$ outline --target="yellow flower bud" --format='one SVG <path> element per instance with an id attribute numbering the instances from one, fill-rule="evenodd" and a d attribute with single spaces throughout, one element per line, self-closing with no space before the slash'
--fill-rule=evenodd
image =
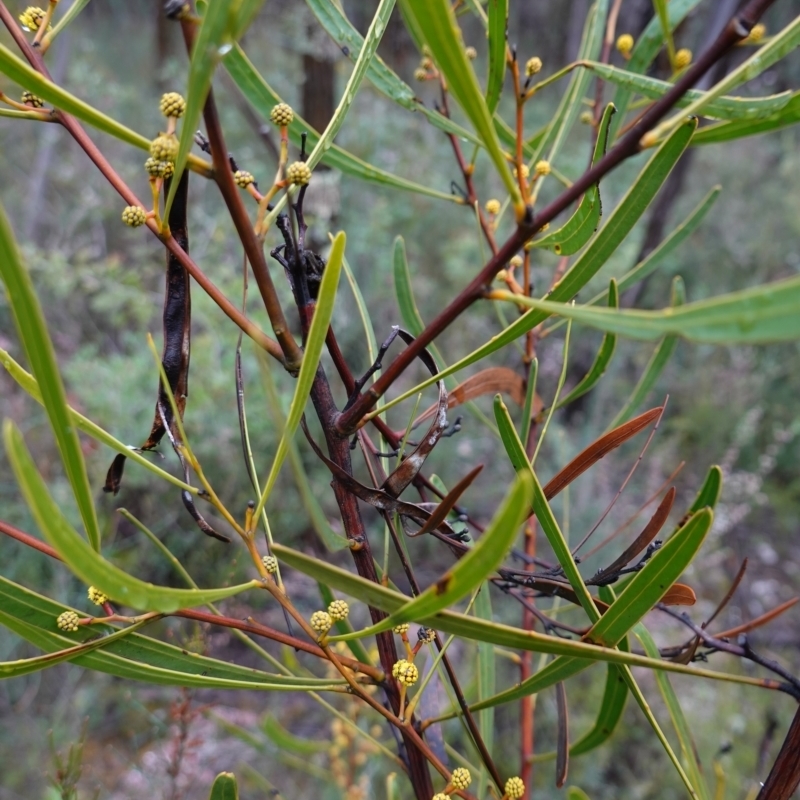
<path id="1" fill-rule="evenodd" d="M 485 210 L 490 214 L 495 215 L 499 212 L 501 208 L 501 204 L 499 200 L 494 198 L 487 201 L 485 205 Z"/>
<path id="2" fill-rule="evenodd" d="M 311 178 L 311 170 L 305 162 L 297 161 L 288 166 L 286 173 L 286 176 L 289 183 L 297 185 L 304 185 L 308 184 Z"/>
<path id="3" fill-rule="evenodd" d="M 180 118 L 185 112 L 186 106 L 186 102 L 182 95 L 176 92 L 170 92 L 162 95 L 159 108 L 162 114 L 166 117 Z"/>
<path id="4" fill-rule="evenodd" d="M 505 794 L 509 800 L 517 800 L 523 796 L 525 789 L 524 783 L 520 778 L 515 776 L 508 779 L 505 784 Z"/>
<path id="5" fill-rule="evenodd" d="M 535 165 L 534 169 L 536 174 L 541 176 L 545 176 L 551 174 L 551 166 L 549 162 L 545 160 L 539 160 Z"/>
<path id="6" fill-rule="evenodd" d="M 469 770 L 462 767 L 458 767 L 453 772 L 449 783 L 455 788 L 459 790 L 466 790 L 470 784 L 472 779 Z"/>
<path id="7" fill-rule="evenodd" d="M 99 606 L 103 605 L 107 602 L 109 598 L 103 593 L 97 589 L 93 586 L 88 587 L 88 599 L 93 603 Z"/>
<path id="8" fill-rule="evenodd" d="M 334 621 L 338 621 L 346 619 L 349 614 L 349 606 L 347 602 L 342 600 L 336 600 L 328 605 L 328 613 Z"/>
<path id="9" fill-rule="evenodd" d="M 634 46 L 634 39 L 632 35 L 627 33 L 619 36 L 616 41 L 616 49 L 625 57 L 629 56 Z"/>
<path id="10" fill-rule="evenodd" d="M 692 61 L 693 55 L 691 50 L 687 48 L 682 48 L 675 53 L 675 69 L 678 70 L 684 69 L 690 65 Z"/>
<path id="11" fill-rule="evenodd" d="M 538 57 L 532 57 L 526 62 L 525 67 L 525 73 L 527 77 L 531 77 L 535 75 L 541 71 L 543 64 L 542 60 Z"/>
<path id="12" fill-rule="evenodd" d="M 399 659 L 394 665 L 392 669 L 393 676 L 401 683 L 407 686 L 411 686 L 417 682 L 419 675 L 418 668 L 412 663 L 405 659 Z"/>
<path id="13" fill-rule="evenodd" d="M 287 127 L 293 120 L 293 109 L 287 103 L 279 103 L 273 107 L 270 113 L 270 120 L 276 125 L 280 127 Z"/>
<path id="14" fill-rule="evenodd" d="M 475 47 L 469 46 L 465 48 L 465 54 L 469 60 L 474 60 L 477 56 L 477 51 Z"/>
<path id="15" fill-rule="evenodd" d="M 324 611 L 315 611 L 310 618 L 310 626 L 316 631 L 320 633 L 325 633 L 331 628 L 333 621 L 330 614 Z"/>

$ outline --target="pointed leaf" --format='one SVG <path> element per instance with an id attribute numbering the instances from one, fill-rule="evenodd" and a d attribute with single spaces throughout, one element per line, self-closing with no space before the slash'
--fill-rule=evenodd
<path id="1" fill-rule="evenodd" d="M 507 49 L 506 40 L 506 34 L 508 22 L 508 0 L 488 0 L 488 25 L 487 32 L 489 52 L 488 57 L 488 72 L 486 94 L 486 104 L 490 113 L 494 114 L 500 99 L 505 78 Z"/>
<path id="2" fill-rule="evenodd" d="M 418 309 L 414 298 L 410 274 L 403 237 L 397 236 L 394 241 L 393 262 L 394 287 L 401 316 L 405 328 L 416 337 L 421 333 L 425 326 Z"/>
<path id="3" fill-rule="evenodd" d="M 780 112 L 764 119 L 727 122 L 704 126 L 695 133 L 692 140 L 692 145 L 714 144 L 769 132 L 800 123 L 800 92 L 795 92 L 790 100 Z"/>
<path id="4" fill-rule="evenodd" d="M 236 779 L 234 773 L 224 772 L 218 775 L 213 783 L 209 797 L 209 800 L 238 800 L 239 796 Z"/>

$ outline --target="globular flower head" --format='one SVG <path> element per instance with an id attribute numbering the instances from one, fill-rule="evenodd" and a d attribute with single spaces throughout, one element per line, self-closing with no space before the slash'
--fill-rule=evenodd
<path id="1" fill-rule="evenodd" d="M 675 53 L 675 66 L 676 70 L 680 70 L 690 65 L 692 61 L 693 55 L 691 50 L 687 48 L 682 48 Z"/>
<path id="2" fill-rule="evenodd" d="M 517 776 L 509 778 L 506 782 L 504 788 L 506 797 L 510 800 L 517 800 L 523 796 L 525 788 L 523 781 Z"/>
<path id="3" fill-rule="evenodd" d="M 760 41 L 765 35 L 767 31 L 766 26 L 762 23 L 757 23 L 751 30 L 745 41 L 749 43 L 754 43 Z"/>
<path id="4" fill-rule="evenodd" d="M 449 798 L 447 794 L 439 792 L 440 793 L 436 793 L 433 797 L 432 800 L 449 800 Z"/>
<path id="5" fill-rule="evenodd" d="M 270 113 L 270 120 L 276 125 L 280 127 L 284 127 L 289 125 L 293 121 L 294 115 L 293 109 L 287 103 L 279 103 L 273 107 Z"/>
<path id="6" fill-rule="evenodd" d="M 436 633 L 434 629 L 427 627 L 421 627 L 418 631 L 418 639 L 423 642 L 428 643 L 432 643 L 436 637 Z"/>
<path id="7" fill-rule="evenodd" d="M 477 56 L 477 52 L 476 48 L 472 46 L 465 47 L 465 54 L 469 60 L 474 60 Z"/>
<path id="8" fill-rule="evenodd" d="M 582 124 L 591 125 L 594 123 L 594 117 L 591 111 L 585 111 L 580 114 L 579 120 Z"/>
<path id="9" fill-rule="evenodd" d="M 159 107 L 162 114 L 166 117 L 180 118 L 185 113 L 186 107 L 186 102 L 182 95 L 176 92 L 170 92 L 162 95 Z"/>
<path id="10" fill-rule="evenodd" d="M 65 611 L 57 617 L 57 627 L 62 630 L 68 632 L 76 632 L 79 627 L 79 615 L 73 611 Z"/>
<path id="11" fill-rule="evenodd" d="M 470 784 L 472 779 L 469 770 L 462 767 L 458 767 L 453 771 L 450 782 L 453 787 L 459 790 L 465 790 Z"/>
<path id="12" fill-rule="evenodd" d="M 255 182 L 254 176 L 249 172 L 243 170 L 239 170 L 234 173 L 234 180 L 237 186 L 243 189 Z"/>
<path id="13" fill-rule="evenodd" d="M 521 174 L 523 179 L 528 179 L 530 172 L 529 167 L 524 162 L 521 166 Z M 516 166 L 513 171 L 516 178 L 517 176 L 517 171 Z"/>
<path id="14" fill-rule="evenodd" d="M 403 623 L 393 627 L 393 632 L 398 635 L 402 635 L 408 632 L 410 627 L 409 623 Z"/>
<path id="15" fill-rule="evenodd" d="M 525 67 L 525 73 L 527 77 L 531 77 L 535 75 L 541 71 L 543 64 L 542 60 L 538 57 L 532 57 L 526 62 Z"/>
<path id="16" fill-rule="evenodd" d="M 498 199 L 492 198 L 487 201 L 485 205 L 485 210 L 490 214 L 495 215 L 499 212 L 501 208 L 501 204 Z"/>
<path id="17" fill-rule="evenodd" d="M 262 563 L 264 567 L 268 574 L 273 574 L 277 572 L 278 568 L 278 561 L 276 557 L 271 555 L 266 556 L 262 557 Z"/>
<path id="18" fill-rule="evenodd" d="M 308 184 L 311 178 L 311 170 L 305 162 L 297 161 L 288 166 L 286 173 L 287 180 L 292 184 L 299 185 L 304 185 Z"/>
<path id="19" fill-rule="evenodd" d="M 622 55 L 627 57 L 633 49 L 634 43 L 634 37 L 630 34 L 626 33 L 619 36 L 616 41 L 616 48 Z"/>
<path id="20" fill-rule="evenodd" d="M 417 682 L 419 675 L 418 668 L 412 663 L 405 659 L 399 659 L 394 665 L 392 669 L 393 676 L 402 684 L 408 686 L 412 686 Z"/>
<path id="21" fill-rule="evenodd" d="M 133 227 L 138 227 L 142 225 L 146 222 L 146 213 L 144 209 L 138 206 L 127 206 L 123 211 L 121 217 L 123 222 L 127 225 Z"/>
<path id="22" fill-rule="evenodd" d="M 545 160 L 539 160 L 535 165 L 534 169 L 536 174 L 542 176 L 549 175 L 551 171 L 551 166 L 549 162 Z"/>
<path id="23" fill-rule="evenodd" d="M 310 626 L 316 631 L 320 633 L 326 633 L 331 628 L 333 621 L 330 614 L 325 611 L 315 611 L 310 618 Z"/>
<path id="24" fill-rule="evenodd" d="M 144 166 L 148 175 L 155 178 L 164 178 L 171 177 L 174 173 L 174 166 L 173 162 L 167 161 L 160 161 L 151 157 L 146 160 Z"/>
<path id="25" fill-rule="evenodd" d="M 509 263 L 512 268 L 517 268 L 523 266 L 523 259 L 520 255 L 516 255 L 511 258 Z"/>
<path id="26" fill-rule="evenodd" d="M 44 20 L 45 14 L 44 10 L 39 7 L 29 6 L 18 18 L 24 28 L 31 31 L 38 31 L 39 28 Z"/>
<path id="27" fill-rule="evenodd" d="M 338 621 L 346 619 L 349 614 L 349 606 L 347 602 L 343 600 L 335 600 L 328 605 L 328 613 L 334 621 Z"/>
<path id="28" fill-rule="evenodd" d="M 25 104 L 30 106 L 34 108 L 43 108 L 44 102 L 41 98 L 26 90 L 27 91 L 23 91 L 21 100 Z"/>
<path id="29" fill-rule="evenodd" d="M 153 140 L 150 145 L 150 155 L 155 159 L 159 161 L 169 161 L 174 162 L 178 154 L 179 144 L 177 138 L 173 135 L 161 134 Z"/>
<path id="30" fill-rule="evenodd" d="M 88 589 L 88 599 L 93 603 L 99 606 L 103 605 L 109 600 L 108 596 L 103 593 L 94 586 L 90 586 Z"/>
<path id="31" fill-rule="evenodd" d="M 414 79 L 421 82 L 426 80 L 428 76 L 428 72 L 422 67 L 417 67 L 414 71 L 413 75 Z"/>

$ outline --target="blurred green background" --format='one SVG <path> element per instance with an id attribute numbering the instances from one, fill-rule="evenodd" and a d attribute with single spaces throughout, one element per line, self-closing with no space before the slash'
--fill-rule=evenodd
<path id="1" fill-rule="evenodd" d="M 47 784 L 55 769 L 46 738 L 63 751 L 88 719 L 81 796 L 202 798 L 219 770 L 238 771 L 244 800 L 265 796 L 270 783 L 286 798 L 385 797 L 386 761 L 356 749 L 343 768 L 330 716 L 302 696 L 200 692 L 192 693 L 131 684 L 66 665 L 0 684 L 0 800 L 58 797 Z M 750 559 L 746 578 L 723 616 L 726 628 L 756 616 L 797 593 L 800 564 L 800 362 L 797 344 L 759 348 L 692 346 L 682 342 L 641 411 L 670 397 L 665 419 L 636 476 L 596 536 L 599 540 L 628 518 L 683 460 L 676 511 L 688 505 L 710 464 L 722 464 L 726 482 L 712 535 L 686 579 L 698 593 L 698 621 L 722 598 L 743 557 Z M 15 227 L 59 353 L 72 405 L 127 443 L 143 442 L 152 419 L 156 377 L 145 334 L 160 336 L 164 256 L 154 238 L 119 223 L 123 204 L 62 129 L 0 118 L 0 196 Z M 671 278 L 681 274 L 691 301 L 795 274 L 800 270 L 800 132 L 789 130 L 688 154 L 632 237 L 620 248 L 586 297 L 635 264 L 640 251 L 681 221 L 715 183 L 723 193 L 702 225 L 627 302 L 649 309 L 667 305 Z M 323 250 L 329 229 L 347 231 L 347 254 L 381 339 L 400 321 L 392 287 L 391 254 L 395 235 L 405 238 L 418 304 L 426 321 L 469 280 L 485 259 L 470 211 L 451 204 L 318 172 L 309 194 L 313 241 Z M 159 132 L 159 95 L 185 86 L 186 59 L 178 28 L 164 19 L 154 0 L 107 0 L 90 4 L 47 57 L 57 82 L 148 137 Z M 180 585 L 170 566 L 115 509 L 125 506 L 162 538 L 202 585 L 240 579 L 245 571 L 241 548 L 203 538 L 183 509 L 177 492 L 131 464 L 117 498 L 99 491 L 113 454 L 83 438 L 105 534 L 105 553 L 149 581 Z M 193 344 L 187 424 L 190 440 L 215 488 L 232 509 L 244 509 L 252 494 L 241 457 L 233 369 L 237 333 L 218 309 L 198 290 L 193 291 Z M 769 766 L 794 708 L 784 695 L 674 678 L 708 774 L 718 751 L 731 797 L 744 797 Z M 350 71 L 350 62 L 325 36 L 303 2 L 267 3 L 243 41 L 246 52 L 285 100 L 322 128 Z M 367 161 L 442 191 L 460 179 L 448 140 L 421 117 L 401 111 L 365 84 L 337 141 Z M 606 748 L 572 760 L 569 780 L 595 798 L 678 798 L 684 791 L 638 710 L 629 703 L 622 726 Z M 602 432 L 631 393 L 653 346 L 621 342 L 611 368 L 597 390 L 555 415 L 540 458 L 539 471 L 547 478 Z M 542 57 L 545 77 L 575 56 L 588 0 L 513 2 L 509 36 L 523 59 Z M 475 462 L 488 465 L 464 501 L 475 518 L 486 521 L 512 473 L 495 437 L 469 414 L 460 433 L 437 446 L 428 466 L 450 486 Z M 215 186 L 191 177 L 190 236 L 193 257 L 230 298 L 241 296 L 241 253 Z M 577 481 L 553 506 L 574 540 L 583 536 L 614 495 L 642 444 L 636 439 Z M 275 169 L 276 131 L 265 134 L 223 74 L 215 82 L 229 146 L 240 165 L 268 186 Z M 57 498 L 72 509 L 44 414 L 4 373 L 0 375 L 1 414 L 18 422 Z M 85 588 L 47 557 L 2 540 L 3 575 L 79 607 L 86 607 Z M 276 538 L 319 554 L 325 554 L 287 468 L 268 511 Z M 243 350 L 250 432 L 258 467 L 265 474 L 278 439 L 253 350 Z M 454 361 L 501 328 L 496 310 L 487 304 L 464 315 L 438 342 L 447 360 Z M 224 630 L 202 629 L 172 620 L 161 628 L 171 641 L 250 664 L 253 657 Z M 800 612 L 797 608 L 751 636 L 752 645 L 798 670 Z M 429 105 L 436 101 L 435 87 L 411 81 L 419 58 L 395 16 L 379 51 Z M 343 283 L 333 325 L 354 372 L 369 366 L 353 295 Z M 605 673 L 596 668 L 568 684 L 572 738 L 592 725 Z M 737 4 L 721 0 L 702 3 L 676 33 L 677 45 L 698 51 Z M 141 198 L 148 194 L 141 153 L 98 134 L 92 136 Z M 517 711 L 500 707 L 495 756 L 505 774 L 518 772 Z M 4 456 L 0 455 L 0 518 L 35 533 Z M 561 369 L 563 338 L 558 334 L 540 345 L 540 395 L 549 402 Z M 569 356 L 568 386 L 576 384 L 591 364 L 600 336 L 576 327 Z M 748 90 L 766 95 L 799 85 L 800 59 L 794 57 L 763 74 Z M 551 751 L 555 740 L 555 699 L 549 691 L 537 699 L 536 751 Z M 429 541 L 410 544 L 419 576 L 425 583 L 446 568 L 449 557 Z M 287 757 L 261 727 L 268 715 L 296 735 L 323 744 Z M 300 441 L 313 486 L 334 528 L 340 529 L 327 473 Z M 557 167 L 573 180 L 585 168 L 589 129 L 580 127 Z M 650 0 L 624 0 L 618 30 L 638 34 L 652 15 Z M 627 163 L 601 187 L 605 208 L 612 208 L 645 158 Z M 298 607 L 314 610 L 320 603 L 315 584 L 291 572 L 286 579 Z M 0 292 L 0 346 L 22 361 L 6 298 Z M 530 133 L 544 123 L 560 97 L 558 84 L 539 98 L 527 119 Z M 231 617 L 250 614 L 281 627 L 283 617 L 272 607 L 251 608 L 239 597 L 224 605 Z M 471 649 L 456 642 L 451 652 L 468 692 L 475 687 Z M 685 641 L 685 633 L 661 614 L 648 618 L 661 643 Z M 2 628 L 0 659 L 33 656 L 35 650 Z M 356 26 L 365 31 L 376 2 L 348 0 L 342 4 Z M 551 761 L 535 768 L 536 796 L 556 796 Z M 557 259 L 537 254 L 533 272 L 539 292 L 548 286 Z M 475 177 L 483 202 L 501 189 L 481 161 Z M 519 609 L 500 593 L 492 598 L 497 617 L 517 625 Z M 465 22 L 467 44 L 476 46 L 482 75 L 485 44 L 479 26 Z M 765 21 L 774 31 L 798 9 L 780 1 Z M 519 370 L 521 355 L 511 346 L 490 360 Z M 651 675 L 640 676 L 657 715 L 663 710 Z M 247 310 L 267 331 L 268 321 L 252 291 Z M 500 659 L 500 686 L 516 681 L 516 668 Z M 394 428 L 405 427 L 411 404 L 389 414 Z M 464 733 L 455 725 L 445 728 L 446 741 L 461 748 Z M 292 382 L 273 368 L 281 396 L 288 402 Z M 715 668 L 750 670 L 717 655 Z M 383 525 L 368 515 L 380 551 Z M 174 455 L 165 450 L 165 467 L 177 471 Z M 14 96 L 18 89 L 0 79 L 0 88 Z M 392 749 L 386 729 L 375 732 Z M 721 68 L 742 60 L 736 51 Z M 400 776 L 400 797 L 411 794 Z M 490 396 L 477 402 L 489 414 Z M 604 553 L 587 570 L 610 560 Z M 343 773 L 349 792 L 336 785 Z"/>

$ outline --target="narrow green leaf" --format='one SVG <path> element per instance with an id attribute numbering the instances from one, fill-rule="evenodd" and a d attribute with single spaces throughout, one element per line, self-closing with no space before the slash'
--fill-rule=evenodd
<path id="1" fill-rule="evenodd" d="M 285 729 L 272 714 L 267 713 L 262 723 L 262 729 L 268 738 L 272 741 L 281 749 L 306 757 L 330 749 L 330 741 L 309 739 L 302 737 L 295 736 Z"/>
<path id="2" fill-rule="evenodd" d="M 522 422 L 520 439 L 524 447 L 527 446 L 533 419 L 534 401 L 536 394 L 536 389 L 538 374 L 538 359 L 534 358 L 531 362 L 529 369 L 526 387 L 526 393 L 523 408 Z"/>
<path id="3" fill-rule="evenodd" d="M 236 779 L 234 773 L 224 772 L 217 775 L 211 789 L 209 800 L 238 800 L 239 796 Z"/>
<path id="4" fill-rule="evenodd" d="M 134 632 L 124 637 L 110 641 L 107 636 L 116 632 L 110 625 L 98 623 L 90 627 L 82 626 L 74 634 L 57 630 L 56 619 L 59 614 L 72 609 L 0 577 L 0 622 L 17 634 L 37 647 L 51 653 L 90 641 L 98 634 L 106 634 L 104 647 L 74 657 L 72 662 L 80 666 L 124 678 L 162 685 L 241 689 L 246 688 L 266 690 L 283 687 L 300 690 L 305 686 L 324 688 L 338 682 L 275 675 L 199 655 Z"/>
<path id="5" fill-rule="evenodd" d="M 395 291 L 400 312 L 403 323 L 407 330 L 415 336 L 419 335 L 425 326 L 415 302 L 403 237 L 399 236 L 395 238 L 393 253 L 393 270 Z"/>
<path id="6" fill-rule="evenodd" d="M 678 342 L 678 337 L 674 335 L 669 335 L 664 337 L 654 351 L 647 365 L 628 400 L 609 425 L 607 430 L 611 430 L 622 424 L 632 417 L 637 408 L 643 403 L 656 383 L 672 355 Z M 677 276 L 673 279 L 671 307 L 675 308 L 685 303 L 685 291 L 683 280 Z"/>
<path id="7" fill-rule="evenodd" d="M 567 790 L 567 800 L 590 800 L 589 796 L 583 790 L 576 786 L 570 786 Z"/>
<path id="8" fill-rule="evenodd" d="M 17 330 L 29 363 L 37 380 L 42 399 L 87 535 L 92 548 L 99 552 L 101 535 L 82 451 L 76 428 L 69 414 L 65 391 L 58 367 L 58 363 L 43 313 L 29 274 L 21 260 L 11 228 L 2 205 L 0 205 L 0 277 L 3 281 Z"/>
<path id="9" fill-rule="evenodd" d="M 601 218 L 602 208 L 598 184 L 594 184 L 584 195 L 577 209 L 565 224 L 555 231 L 533 242 L 534 247 L 543 247 L 561 255 L 572 255 L 582 248 L 595 232 Z M 594 165 L 605 153 L 607 148 L 608 128 L 610 121 L 615 112 L 614 104 L 608 104 L 603 114 L 598 131 L 596 144 L 592 161 Z"/>
<path id="10" fill-rule="evenodd" d="M 668 9 L 668 0 L 653 0 L 653 4 L 661 27 L 662 34 L 666 43 L 670 64 L 674 70 L 675 62 L 675 47 L 673 41 Z"/>
<path id="11" fill-rule="evenodd" d="M 174 485 L 193 494 L 197 494 L 198 489 L 189 485 L 162 469 L 156 464 L 148 460 L 135 448 L 129 447 L 71 407 L 67 406 L 68 415 L 74 426 L 88 435 L 119 453 L 134 461 Z M 43 399 L 36 379 L 25 370 L 5 351 L 0 348 L 0 363 L 21 388 L 38 403 L 43 405 Z"/>
<path id="12" fill-rule="evenodd" d="M 422 113 L 435 127 L 479 145 L 481 140 L 471 132 L 437 111 L 427 108 L 416 96 L 414 90 L 399 77 L 377 54 L 368 65 L 366 77 L 375 88 L 387 97 L 409 111 Z M 363 46 L 364 38 L 346 17 L 339 6 L 331 0 L 306 0 L 307 4 L 325 30 L 353 62 L 357 61 Z"/>
<path id="13" fill-rule="evenodd" d="M 584 377 L 564 398 L 560 400 L 556 408 L 564 406 L 582 396 L 592 389 L 599 381 L 605 373 L 614 354 L 616 346 L 616 335 L 609 333 L 605 333 L 599 349 L 591 368 Z M 612 279 L 610 283 L 608 294 L 608 307 L 616 310 L 619 306 L 619 294 L 616 282 Z"/>
<path id="14" fill-rule="evenodd" d="M 436 64 L 446 80 L 449 90 L 467 115 L 485 146 L 499 176 L 502 180 L 518 216 L 524 211 L 519 188 L 513 177 L 500 145 L 490 112 L 483 97 L 471 63 L 466 55 L 462 35 L 449 0 L 406 0 L 405 9 L 414 20 L 414 25 L 422 34 Z"/>
<path id="15" fill-rule="evenodd" d="M 592 327 L 640 340 L 651 341 L 672 333 L 693 342 L 725 345 L 740 344 L 759 344 L 800 339 L 800 277 L 794 277 L 705 300 L 687 304 L 677 309 L 668 308 L 661 311 L 624 310 L 620 311 L 535 300 L 514 295 L 514 301 L 535 309 L 541 314 L 556 314 Z"/>
<path id="16" fill-rule="evenodd" d="M 580 574 L 574 559 L 549 505 L 536 475 L 532 468 L 512 422 L 507 408 L 503 402 L 501 396 L 497 395 L 494 401 L 494 411 L 501 438 L 514 468 L 518 475 L 529 475 L 533 485 L 532 509 L 546 536 L 566 577 L 576 594 L 582 606 L 593 623 L 599 619 L 600 615 Z"/>
<path id="17" fill-rule="evenodd" d="M 0 662 L 0 679 L 7 679 L 37 672 L 63 662 L 105 646 L 116 640 L 128 635 L 146 623 L 141 622 L 109 635 L 89 642 L 41 656 L 9 662 Z"/>
<path id="18" fill-rule="evenodd" d="M 561 312 L 564 306 L 554 302 L 566 303 L 595 275 L 626 237 L 644 212 L 684 151 L 696 126 L 696 121 L 690 120 L 674 132 L 651 158 L 625 196 L 586 249 L 548 295 L 553 306 L 553 311 L 537 308 L 527 313 L 473 352 L 388 403 L 387 408 L 415 395 L 423 388 L 482 359 L 512 342 L 542 322 L 557 310 Z M 592 313 L 622 314 L 631 312 L 598 311 Z M 580 307 L 575 311 L 583 312 L 586 308 Z M 522 303 L 528 299 L 517 296 Z M 533 301 L 539 304 L 545 301 Z"/>
<path id="19" fill-rule="evenodd" d="M 363 180 L 452 202 L 461 202 L 457 196 L 426 187 L 391 174 L 367 163 L 335 144 L 331 144 L 329 148 L 322 156 L 323 163 L 346 174 Z M 223 59 L 223 64 L 232 79 L 244 96 L 262 118 L 268 120 L 271 108 L 283 100 L 264 80 L 237 44 Z M 308 144 L 314 148 L 321 135 L 295 112 L 293 121 L 289 127 L 289 137 L 294 144 L 300 145 L 302 132 L 308 133 Z"/>
<path id="20" fill-rule="evenodd" d="M 490 114 L 494 114 L 500 99 L 505 78 L 507 49 L 506 40 L 506 34 L 508 22 L 508 0 L 489 0 L 488 5 L 488 72 L 486 94 L 486 103 Z"/>
<path id="21" fill-rule="evenodd" d="M 679 741 L 683 760 L 690 780 L 701 800 L 711 800 L 711 795 L 700 764 L 690 728 L 684 715 L 677 696 L 667 675 L 663 673 L 656 673 L 656 680 L 660 691 Z M 660 657 L 659 649 L 648 630 L 641 622 L 633 627 L 633 632 L 642 644 L 647 655 L 651 657 Z"/>
<path id="22" fill-rule="evenodd" d="M 490 523 L 475 546 L 430 587 L 389 615 L 386 619 L 366 629 L 344 636 L 331 637 L 332 641 L 373 635 L 403 623 L 427 619 L 473 592 L 502 562 L 516 537 L 519 527 L 528 514 L 531 503 L 531 478 L 523 472 L 517 477 Z"/>
<path id="23" fill-rule="evenodd" d="M 288 453 L 288 444 L 295 434 L 306 405 L 316 373 L 333 311 L 343 261 L 346 239 L 345 232 L 339 232 L 335 237 L 320 286 L 313 318 L 310 326 L 301 367 L 292 401 L 276 454 L 264 488 L 254 513 L 254 518 L 258 518 L 270 495 L 281 467 Z"/>
<path id="24" fill-rule="evenodd" d="M 723 122 L 702 127 L 693 136 L 692 145 L 714 144 L 777 130 L 796 124 L 800 121 L 800 92 L 795 92 L 789 101 L 780 112 L 764 119 L 754 120 L 743 120 L 732 122 Z"/>
<path id="25" fill-rule="evenodd" d="M 760 97 L 740 97 L 720 96 L 702 105 L 702 116 L 722 120 L 753 120 L 768 117 L 781 111 L 788 103 L 792 97 L 792 92 L 788 90 L 775 95 Z M 592 61 L 585 61 L 581 63 L 604 79 L 616 85 L 629 87 L 635 92 L 651 99 L 659 99 L 674 87 L 672 83 L 636 73 L 610 65 Z M 702 100 L 706 92 L 690 89 L 677 101 L 676 107 L 683 108 Z"/>
<path id="26" fill-rule="evenodd" d="M 42 43 L 42 53 L 46 51 L 55 39 L 77 16 L 88 4 L 91 0 L 74 0 L 67 9 L 64 14 L 53 27 L 52 30 L 47 32 L 43 38 Z"/>
<path id="27" fill-rule="evenodd" d="M 51 497 L 34 463 L 18 429 L 10 420 L 5 420 L 3 428 L 5 447 L 15 475 L 33 516 L 46 539 L 56 550 L 75 575 L 88 585 L 93 585 L 112 599 L 131 607 L 168 613 L 187 607 L 204 604 L 228 597 L 259 585 L 257 581 L 219 589 L 199 590 L 173 589 L 154 585 L 133 577 L 106 560 L 97 552 L 73 529 Z"/>
<path id="28" fill-rule="evenodd" d="M 763 686 L 759 679 L 746 676 L 726 674 L 661 660 L 657 660 L 617 649 L 564 639 L 491 622 L 450 611 L 441 611 L 430 617 L 415 621 L 441 631 L 477 641 L 490 643 L 503 647 L 570 657 L 583 663 L 563 670 L 564 662 L 559 662 L 559 671 L 548 674 L 553 680 L 542 681 L 542 685 L 513 696 L 505 692 L 474 706 L 475 710 L 499 704 L 548 687 L 596 662 L 607 662 L 632 666 L 637 666 L 753 686 Z M 276 543 L 273 551 L 283 562 L 307 575 L 365 603 L 390 613 L 395 611 L 408 602 L 408 597 L 392 589 L 373 582 L 323 561 Z"/>
<path id="29" fill-rule="evenodd" d="M 703 484 L 688 512 L 693 514 L 707 507 L 711 508 L 715 507 L 721 493 L 723 477 L 722 469 L 718 466 L 714 465 L 710 469 Z"/>
<path id="30" fill-rule="evenodd" d="M 164 205 L 164 219 L 168 219 L 172 203 L 194 142 L 194 138 L 211 85 L 213 74 L 226 48 L 234 43 L 234 33 L 236 26 L 236 13 L 239 4 L 234 0 L 215 0 L 206 4 L 204 14 L 195 41 L 191 56 L 186 96 L 186 109 L 181 121 L 178 152 L 175 162 L 175 172 Z"/>

